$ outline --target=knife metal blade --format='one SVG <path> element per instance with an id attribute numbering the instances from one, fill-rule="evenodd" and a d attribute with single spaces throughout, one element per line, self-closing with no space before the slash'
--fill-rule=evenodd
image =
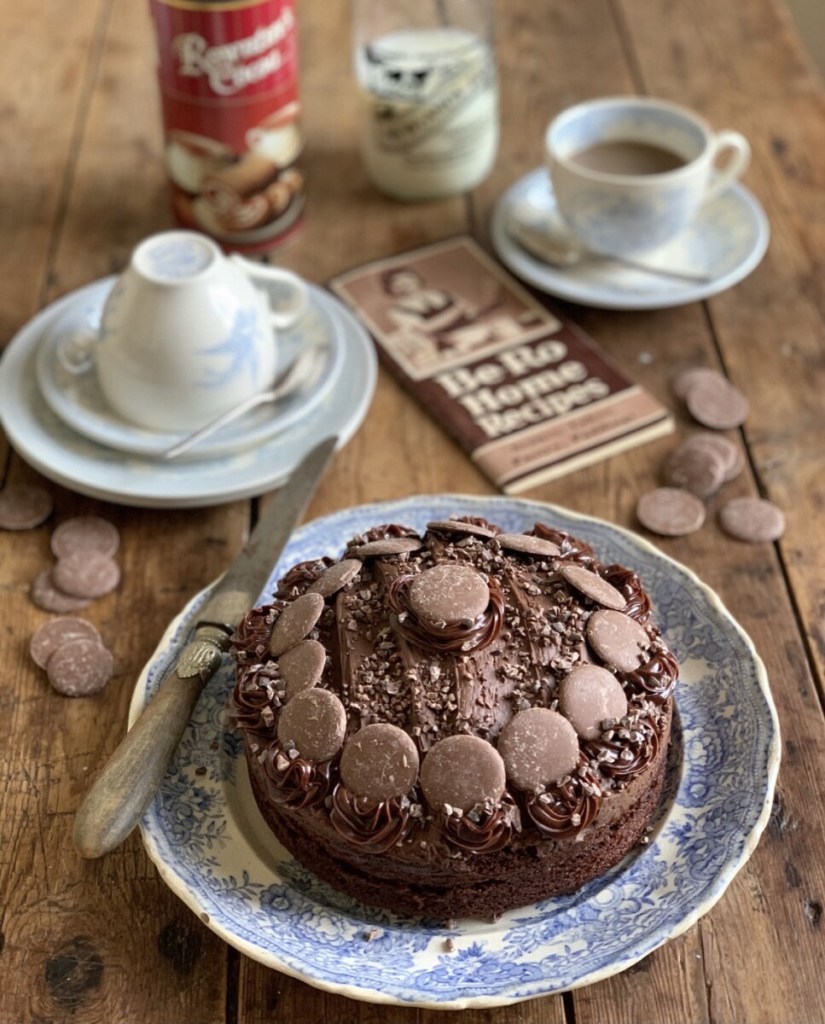
<path id="1" fill-rule="evenodd" d="M 221 664 L 235 628 L 263 588 L 317 486 L 337 444 L 338 437 L 329 437 L 317 445 L 304 457 L 259 520 L 242 551 L 214 587 L 198 615 L 193 635 L 182 651 L 173 670 L 104 767 L 77 812 L 73 835 L 75 847 L 82 857 L 97 858 L 117 847 L 132 831 L 157 790 L 188 723 L 202 689 Z"/>

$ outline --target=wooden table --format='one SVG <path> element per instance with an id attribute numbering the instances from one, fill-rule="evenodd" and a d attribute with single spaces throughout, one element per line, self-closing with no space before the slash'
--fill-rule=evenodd
<path id="1" fill-rule="evenodd" d="M 822 970 L 825 959 L 823 820 L 825 625 L 825 485 L 822 470 L 825 373 L 825 97 L 779 0 L 751 0 L 747 4 L 702 0 L 512 0 L 498 4 L 498 52 L 502 82 L 503 143 L 493 174 L 473 195 L 437 203 L 404 206 L 381 198 L 367 183 L 356 150 L 346 4 L 298 3 L 310 199 L 305 235 L 275 259 L 317 283 L 357 263 L 468 230 L 486 244 L 490 207 L 508 185 L 540 162 L 543 127 L 553 112 L 587 96 L 639 92 L 687 102 L 719 127 L 737 127 L 749 136 L 755 156 L 744 181 L 766 207 L 773 233 L 767 257 L 748 280 L 707 302 L 642 314 L 566 308 L 631 375 L 668 402 L 673 371 L 700 363 L 719 367 L 747 392 L 752 412 L 739 436 L 747 469 L 727 493 L 766 495 L 785 509 L 788 532 L 774 547 L 726 541 L 713 516 L 698 534 L 656 543 L 712 586 L 752 637 L 767 667 L 782 723 L 783 759 L 773 814 L 757 850 L 709 915 L 625 973 L 571 993 L 500 1009 L 465 1011 L 463 1021 L 604 1024 L 645 1022 L 816 1023 L 825 1019 Z M 49 563 L 50 524 L 23 534 L 2 533 L 3 663 L 0 794 L 0 1022 L 209 1022 L 426 1021 L 440 1019 L 434 1011 L 374 1006 L 321 992 L 248 960 L 215 936 L 161 882 L 136 835 L 100 862 L 82 861 L 71 849 L 72 818 L 85 790 L 122 735 L 133 682 L 169 621 L 187 599 L 219 574 L 242 545 L 258 504 L 250 500 L 196 510 L 145 510 L 96 501 L 50 484 L 58 520 L 84 512 L 109 517 L 122 530 L 122 586 L 87 612 L 114 650 L 118 674 L 101 697 L 73 701 L 56 696 L 27 655 L 29 636 L 48 617 L 27 599 L 29 583 Z M 40 307 L 77 287 L 122 268 L 137 240 L 168 225 L 151 32 L 146 4 L 125 0 L 42 1 L 35 17 L 27 4 L 2 0 L 0 342 L 5 345 Z M 490 485 L 432 421 L 383 372 L 367 421 L 335 461 L 308 511 L 312 517 L 356 503 L 430 492 L 492 493 Z M 636 496 L 652 485 L 671 440 L 661 440 L 575 473 L 529 495 L 631 526 Z M 1 448 L 4 485 L 44 481 L 4 443 Z"/>

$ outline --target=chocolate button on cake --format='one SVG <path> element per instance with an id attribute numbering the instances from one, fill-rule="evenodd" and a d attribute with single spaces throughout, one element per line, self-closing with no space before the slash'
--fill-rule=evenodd
<path id="1" fill-rule="evenodd" d="M 253 793 L 269 828 L 298 860 L 329 883 L 365 903 L 432 918 L 483 917 L 578 888 L 618 863 L 644 834 L 662 791 L 678 666 L 650 617 L 650 602 L 633 569 L 601 563 L 589 545 L 542 523 L 523 534 L 506 533 L 485 520 L 467 517 L 433 521 L 421 535 L 411 528 L 386 524 L 352 539 L 340 560 L 322 558 L 297 564 L 282 579 L 270 602 L 247 613 L 232 642 L 238 670 L 229 715 L 243 733 Z"/>

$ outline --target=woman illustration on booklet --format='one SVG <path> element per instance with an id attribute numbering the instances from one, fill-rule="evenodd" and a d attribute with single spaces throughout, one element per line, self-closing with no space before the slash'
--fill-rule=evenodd
<path id="1" fill-rule="evenodd" d="M 387 270 L 380 276 L 384 292 L 394 300 L 386 312 L 399 330 L 406 334 L 413 344 L 408 356 L 414 361 L 438 359 L 438 355 L 450 355 L 460 352 L 465 352 L 489 343 L 494 337 L 495 326 L 489 322 L 489 316 L 502 306 L 501 287 L 490 278 L 493 289 L 486 289 L 491 293 L 483 305 L 472 303 L 458 293 L 428 286 L 415 268 L 401 266 Z"/>

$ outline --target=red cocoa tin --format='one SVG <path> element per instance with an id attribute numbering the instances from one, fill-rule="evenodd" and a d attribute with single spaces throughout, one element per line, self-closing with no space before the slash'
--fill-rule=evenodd
<path id="1" fill-rule="evenodd" d="M 183 226 L 206 232 L 229 249 L 251 252 L 264 251 L 278 245 L 298 229 L 304 205 L 304 176 L 299 166 L 302 143 L 299 96 L 296 22 L 293 0 L 149 0 L 158 44 L 158 68 L 163 114 L 165 159 L 176 220 Z"/>

